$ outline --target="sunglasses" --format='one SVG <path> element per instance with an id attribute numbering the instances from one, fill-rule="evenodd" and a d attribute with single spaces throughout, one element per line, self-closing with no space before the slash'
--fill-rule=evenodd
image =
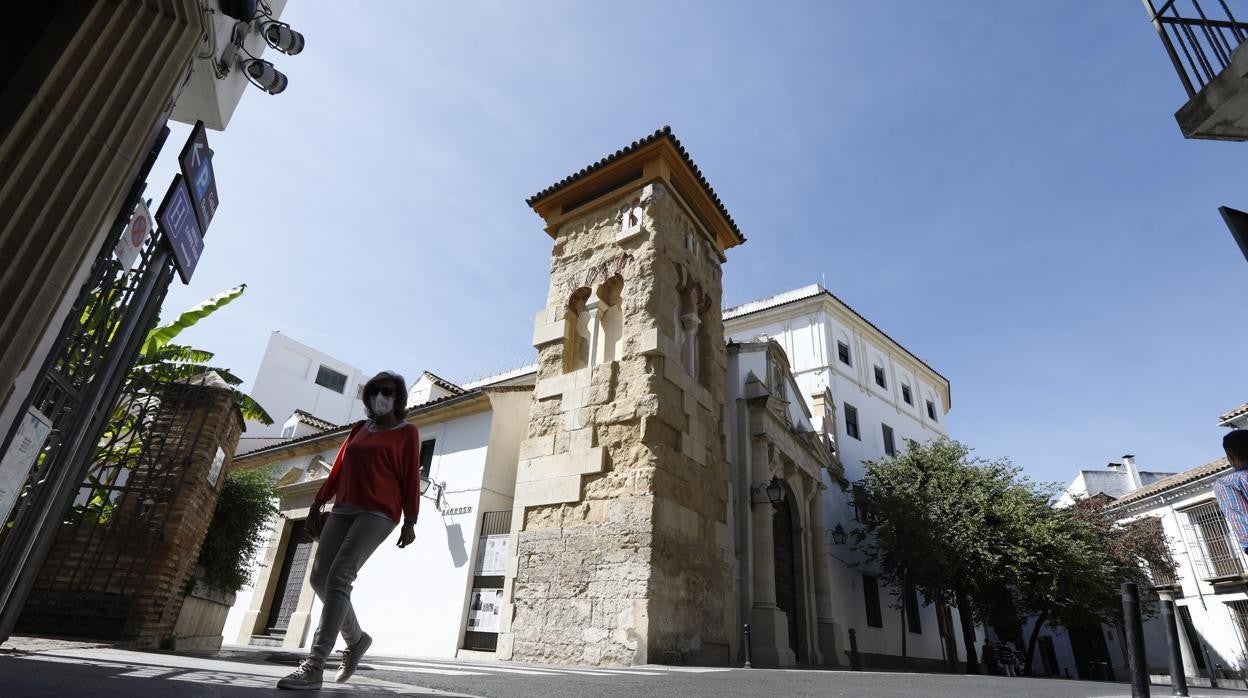
<path id="1" fill-rule="evenodd" d="M 382 386 L 370 389 L 366 394 L 368 396 L 379 394 L 383 396 L 390 397 L 394 396 L 394 390 L 388 386 Z"/>

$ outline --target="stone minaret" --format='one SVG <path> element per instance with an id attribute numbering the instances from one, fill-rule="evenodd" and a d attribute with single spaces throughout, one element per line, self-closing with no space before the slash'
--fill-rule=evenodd
<path id="1" fill-rule="evenodd" d="M 553 243 L 548 302 L 535 321 L 534 343 L 539 353 L 539 373 L 526 441 L 522 442 L 515 494 L 511 565 L 505 587 L 499 657 L 521 660 L 612 665 L 691 661 L 727 662 L 733 635 L 733 540 L 728 525 L 728 476 L 723 455 L 722 414 L 726 358 L 721 313 L 721 267 L 727 250 L 745 239 L 670 129 L 665 128 L 533 196 L 527 203 L 544 219 Z"/>

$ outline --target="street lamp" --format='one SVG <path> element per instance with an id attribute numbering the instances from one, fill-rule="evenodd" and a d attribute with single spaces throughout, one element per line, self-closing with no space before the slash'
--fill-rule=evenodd
<path id="1" fill-rule="evenodd" d="M 838 522 L 835 528 L 828 532 L 831 542 L 837 546 L 844 545 L 847 540 L 847 532 L 841 523 Z"/>
<path id="2" fill-rule="evenodd" d="M 758 493 L 760 494 L 765 492 L 768 500 L 755 500 L 752 495 L 750 500 L 751 507 L 756 503 L 770 503 L 773 507 L 777 507 L 785 501 L 785 489 L 782 480 L 777 476 L 773 476 L 771 480 L 765 484 L 761 484 L 751 489 L 751 494 Z"/>
<path id="3" fill-rule="evenodd" d="M 445 483 L 434 483 L 426 476 L 422 475 L 420 482 L 420 494 L 435 503 L 435 508 L 440 512 L 442 505 L 442 499 L 445 487 Z M 428 492 L 432 487 L 436 492 L 433 496 L 429 496 Z"/>

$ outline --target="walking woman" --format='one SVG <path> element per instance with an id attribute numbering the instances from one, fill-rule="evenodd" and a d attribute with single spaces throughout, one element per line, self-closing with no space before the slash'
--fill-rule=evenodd
<path id="1" fill-rule="evenodd" d="M 346 644 L 335 680 L 340 683 L 348 680 L 373 642 L 371 637 L 361 629 L 350 599 L 353 584 L 363 564 L 403 519 L 397 546 L 402 549 L 414 541 L 420 494 L 420 441 L 417 428 L 404 420 L 407 392 L 403 377 L 387 370 L 369 380 L 362 393 L 369 419 L 357 423 L 338 453 L 330 473 L 316 495 L 306 522 L 311 536 L 320 539 L 312 570 L 312 585 L 323 605 L 310 656 L 292 673 L 279 681 L 278 689 L 315 690 L 321 688 L 324 665 L 340 632 Z M 335 504 L 327 517 L 321 509 L 331 497 Z"/>

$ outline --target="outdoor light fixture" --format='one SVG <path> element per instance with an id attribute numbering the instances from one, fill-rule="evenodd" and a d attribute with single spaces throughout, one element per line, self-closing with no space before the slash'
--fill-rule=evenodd
<path id="1" fill-rule="evenodd" d="M 445 483 L 438 483 L 432 482 L 429 478 L 422 476 L 420 480 L 420 494 L 435 503 L 435 508 L 440 512 L 442 508 L 442 500 L 445 487 Z M 427 493 L 431 488 L 436 491 L 432 497 Z"/>
<path id="2" fill-rule="evenodd" d="M 768 483 L 751 488 L 751 494 L 765 492 L 768 500 L 755 500 L 751 495 L 751 506 L 756 503 L 769 503 L 776 507 L 785 501 L 785 489 L 783 485 L 783 481 L 777 476 L 773 476 Z"/>
<path id="3" fill-rule="evenodd" d="M 272 63 L 261 59 L 252 58 L 243 61 L 243 70 L 250 82 L 271 95 L 276 95 L 284 91 L 289 83 L 286 75 L 276 70 Z"/>
<path id="4" fill-rule="evenodd" d="M 844 545 L 847 540 L 847 532 L 841 523 L 838 522 L 835 528 L 827 532 L 832 543 L 836 545 Z"/>
<path id="5" fill-rule="evenodd" d="M 270 18 L 261 20 L 258 28 L 259 32 L 269 46 L 287 55 L 295 55 L 301 53 L 305 46 L 306 42 L 303 34 L 292 29 L 290 25 Z"/>

